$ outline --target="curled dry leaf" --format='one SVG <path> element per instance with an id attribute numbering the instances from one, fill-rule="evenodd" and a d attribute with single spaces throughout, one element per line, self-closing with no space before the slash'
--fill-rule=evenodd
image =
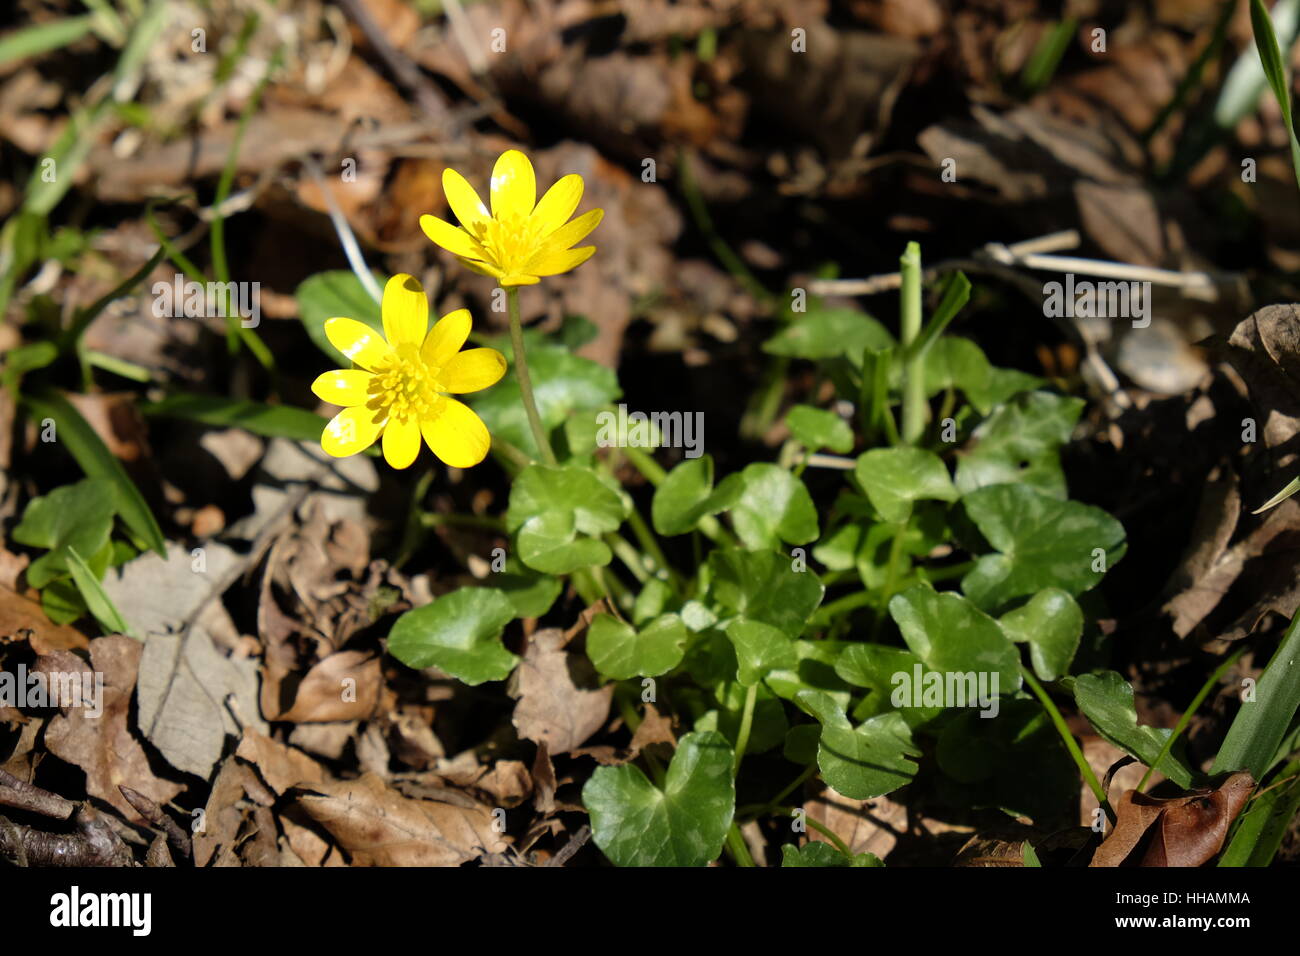
<path id="1" fill-rule="evenodd" d="M 1090 867 L 1114 867 L 1134 864 L 1145 867 L 1196 867 L 1207 863 L 1219 852 L 1233 821 L 1244 807 L 1255 788 L 1255 780 L 1248 772 L 1238 772 L 1229 776 L 1216 790 L 1198 792 L 1175 798 L 1156 798 L 1131 790 L 1125 792 L 1115 806 L 1117 819 L 1115 827 L 1095 853 Z"/>

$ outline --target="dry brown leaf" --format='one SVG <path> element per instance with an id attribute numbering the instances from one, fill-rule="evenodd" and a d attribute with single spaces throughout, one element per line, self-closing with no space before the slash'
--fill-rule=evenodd
<path id="1" fill-rule="evenodd" d="M 129 821 L 142 822 L 140 815 L 121 794 L 118 785 L 126 785 L 160 804 L 168 802 L 183 789 L 181 785 L 155 777 L 146 754 L 129 729 L 132 695 L 143 647 L 139 642 L 119 634 L 95 639 L 90 645 L 91 663 L 95 672 L 103 677 L 102 716 L 90 717 L 85 707 L 66 707 L 51 723 L 46 734 L 46 743 L 51 753 L 85 770 L 87 792 L 113 805 Z M 66 650 L 37 659 L 37 668 L 46 671 L 82 672 L 89 669 L 82 660 Z"/>
<path id="2" fill-rule="evenodd" d="M 316 761 L 300 751 L 276 742 L 250 727 L 246 727 L 236 753 L 238 757 L 254 765 L 267 785 L 279 796 L 297 784 L 314 784 L 322 782 L 327 778 L 325 771 Z"/>
<path id="3" fill-rule="evenodd" d="M 369 651 L 344 650 L 328 656 L 313 666 L 296 689 L 293 706 L 282 714 L 267 713 L 270 720 L 304 723 L 319 723 L 365 719 L 373 714 L 378 704 L 382 682 L 380 659 Z"/>
<path id="4" fill-rule="evenodd" d="M 1248 772 L 1238 772 L 1229 776 L 1216 790 L 1198 792 L 1175 798 L 1156 798 L 1131 790 L 1126 791 L 1115 805 L 1117 821 L 1114 828 L 1094 854 L 1091 867 L 1117 867 L 1133 861 L 1145 838 L 1151 833 L 1137 865 L 1145 867 L 1197 867 L 1211 860 L 1221 849 L 1229 828 L 1254 791 L 1255 781 Z"/>
<path id="5" fill-rule="evenodd" d="M 39 655 L 52 653 L 59 650 L 83 649 L 89 647 L 89 641 L 84 634 L 67 625 L 57 625 L 49 621 L 42 610 L 37 592 L 33 590 L 23 594 L 0 586 L 0 643 L 16 640 L 26 639 L 33 651 Z"/>
<path id="6" fill-rule="evenodd" d="M 538 743 L 545 742 L 551 754 L 563 754 L 578 747 L 602 726 L 608 714 L 613 690 L 612 684 L 596 690 L 583 689 L 575 684 L 574 673 L 585 683 L 595 677 L 586 658 L 566 652 L 564 635 L 558 628 L 537 631 L 530 639 L 522 660 L 511 677 L 510 692 L 517 700 L 512 721 L 521 737 Z"/>
<path id="7" fill-rule="evenodd" d="M 315 822 L 326 829 L 348 855 L 353 866 L 456 866 L 488 853 L 502 853 L 509 844 L 493 829 L 493 816 L 484 806 L 468 807 L 405 797 L 371 773 L 357 780 L 318 784 L 297 792 L 297 805 Z"/>

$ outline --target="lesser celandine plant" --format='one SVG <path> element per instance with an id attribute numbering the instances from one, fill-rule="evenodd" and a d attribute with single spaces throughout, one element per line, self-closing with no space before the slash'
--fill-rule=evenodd
<path id="1" fill-rule="evenodd" d="M 329 318 L 323 337 L 356 367 L 324 373 L 314 385 L 319 397 L 346 407 L 326 427 L 321 444 L 333 455 L 357 453 L 378 439 L 393 467 L 410 466 L 423 439 L 448 466 L 467 467 L 483 460 L 494 440 L 513 482 L 504 520 L 466 519 L 510 536 L 509 560 L 481 586 L 461 588 L 401 615 L 389 634 L 389 652 L 413 668 L 436 667 L 471 685 L 504 681 L 520 662 L 502 640 L 512 619 L 546 617 L 568 581 L 585 603 L 607 600 L 585 634 L 585 652 L 600 676 L 615 684 L 614 707 L 632 730 L 652 703 L 684 732 L 667 767 L 650 752 L 625 765 L 596 767 L 582 790 L 596 845 L 618 865 L 704 865 L 725 850 L 738 865 L 754 865 L 738 824 L 782 817 L 793 827 L 782 851 L 785 865 L 880 865 L 798 810 L 804 784 L 867 800 L 912 784 L 922 760 L 933 762 L 938 788 L 961 792 L 963 805 L 992 807 L 1048 823 L 1070 812 L 1083 780 L 1110 814 L 1108 797 L 1071 737 L 1054 699 L 1067 695 L 1103 736 L 1185 788 L 1198 780 L 1171 735 L 1137 723 L 1130 686 L 1114 671 L 1089 672 L 1101 641 L 1094 621 L 1105 609 L 1092 592 L 1125 551 L 1125 530 L 1113 516 L 1069 499 L 1059 456 L 1084 406 L 1030 375 L 993 367 L 974 342 L 947 333 L 970 293 L 964 275 L 950 277 L 925 321 L 919 248 L 911 243 L 902 257 L 899 335 L 862 312 L 810 301 L 805 311 L 790 310 L 763 348 L 778 360 L 811 362 L 836 395 L 823 406 L 795 404 L 785 418 L 791 436 L 777 461 L 754 461 L 723 477 L 708 453 L 665 470 L 644 446 L 602 447 L 596 423 L 620 396 L 613 373 L 570 353 L 583 323 L 568 322 L 558 340 L 522 330 L 517 288 L 580 266 L 597 250 L 575 246 L 600 222 L 600 209 L 574 216 L 584 192 L 581 176 L 565 175 L 538 200 L 533 166 L 512 149 L 495 162 L 487 205 L 460 172 L 446 170 L 443 187 L 459 226 L 428 215 L 420 223 L 430 239 L 507 291 L 512 367 L 501 383 L 506 361 L 493 347 L 460 351 L 471 326 L 467 312 L 452 312 L 428 330 L 425 294 L 410 276 L 394 276 L 383 293 L 380 323 Z M 1226 762 L 1261 776 L 1281 760 L 1288 742 L 1243 729 L 1259 746 Z M 621 457 L 654 486 L 648 517 L 614 476 Z M 829 467 L 844 480 L 820 512 L 803 478 L 808 468 Z M 1280 836 L 1272 826 L 1236 842 L 1237 854 L 1270 854 Z M 482 389 L 472 410 L 450 396 Z M 828 841 L 799 845 L 806 826 Z M 735 803 L 741 769 L 748 803 Z M 535 389 L 527 349 L 539 373 Z"/>

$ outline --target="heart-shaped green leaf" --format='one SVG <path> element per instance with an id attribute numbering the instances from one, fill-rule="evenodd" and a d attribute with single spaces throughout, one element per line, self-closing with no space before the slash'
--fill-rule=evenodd
<path id="1" fill-rule="evenodd" d="M 819 533 L 816 509 L 803 482 L 781 467 L 770 463 L 753 463 L 740 472 L 730 475 L 718 486 L 718 495 L 733 502 L 729 509 L 736 532 L 744 544 L 752 550 L 779 546 L 782 541 L 792 544 L 806 544 L 816 539 Z"/>
<path id="2" fill-rule="evenodd" d="M 493 588 L 465 587 L 438 598 L 430 603 L 407 611 L 398 618 L 389 634 L 388 651 L 407 666 L 417 669 L 435 666 L 472 686 L 507 677 L 518 661 L 518 657 L 504 648 L 500 640 L 503 629 L 515 616 L 514 606 L 503 592 Z"/>
<path id="3" fill-rule="evenodd" d="M 925 355 L 925 371 L 926 393 L 931 396 L 949 388 L 961 390 L 981 414 L 988 414 L 992 407 L 988 399 L 992 368 L 983 351 L 971 340 L 953 336 L 946 336 L 935 341 Z"/>
<path id="4" fill-rule="evenodd" d="M 983 535 L 1000 554 L 983 555 L 962 581 L 963 591 L 980 607 L 993 610 L 1009 601 L 1056 585 L 1075 596 L 1099 584 L 1106 571 L 1122 558 L 1125 550 L 1124 526 L 1102 509 L 1069 500 L 1061 500 L 1024 485 L 994 485 L 969 493 L 962 499 L 967 513 Z"/>
<path id="5" fill-rule="evenodd" d="M 669 767 L 663 790 L 651 783 L 640 769 L 632 765 L 597 768 L 582 790 L 583 802 L 590 815 L 593 840 L 609 859 L 618 866 L 702 866 L 717 858 L 734 815 L 735 791 L 732 775 L 733 748 L 716 732 L 694 732 L 682 737 Z"/>
<path id="6" fill-rule="evenodd" d="M 651 516 L 656 532 L 666 536 L 673 536 L 687 533 L 694 529 L 702 518 L 722 511 L 731 506 L 742 489 L 734 483 L 724 494 L 721 488 L 715 492 L 713 487 L 714 465 L 711 456 L 704 455 L 694 459 L 685 459 L 669 472 L 662 483 L 656 488 L 652 502 Z"/>
<path id="7" fill-rule="evenodd" d="M 1066 497 L 1065 482 L 1059 459 L 1059 448 L 1067 442 L 1084 406 L 1083 399 L 1059 396 L 1046 392 L 1031 392 L 1021 394 L 997 408 L 975 431 L 972 437 L 975 443 L 959 461 L 956 474 L 956 485 L 963 495 L 981 487 L 1006 483 L 1026 484 L 1058 498 Z"/>
<path id="8" fill-rule="evenodd" d="M 910 514 L 913 502 L 924 499 L 954 501 L 959 496 L 942 460 L 932 452 L 919 448 L 900 447 L 873 449 L 859 456 L 854 472 L 872 504 L 887 522 L 900 522 Z"/>
<path id="9" fill-rule="evenodd" d="M 812 452 L 824 448 L 840 454 L 848 453 L 854 446 L 853 432 L 848 422 L 833 412 L 806 405 L 799 404 L 792 407 L 787 415 L 786 423 L 795 439 Z"/>
<path id="10" fill-rule="evenodd" d="M 853 728 L 844 711 L 829 695 L 816 691 L 800 691 L 795 701 L 822 724 L 817 761 L 824 780 L 840 794 L 855 799 L 866 799 L 889 793 L 908 783 L 916 773 L 917 764 L 908 757 L 920 756 L 920 751 L 912 741 L 910 731 L 900 714 L 894 712 L 878 715 Z"/>
<path id="11" fill-rule="evenodd" d="M 626 515 L 625 501 L 587 469 L 575 466 L 552 466 L 533 464 L 519 473 L 513 483 L 506 517 L 507 529 L 517 535 L 520 560 L 535 570 L 553 574 L 562 574 L 595 564 L 607 564 L 611 558 L 609 548 L 602 542 L 579 535 L 596 536 L 615 530 Z"/>
<path id="12" fill-rule="evenodd" d="M 599 614 L 592 621 L 586 640 L 588 656 L 603 675 L 616 680 L 622 680 L 637 676 L 655 677 L 667 672 L 681 662 L 689 632 L 677 614 L 664 614 L 639 631 L 608 614 Z"/>
<path id="13" fill-rule="evenodd" d="M 747 687 L 760 682 L 773 670 L 794 668 L 798 661 L 793 641 L 777 628 L 762 622 L 738 618 L 729 625 L 726 632 L 735 649 L 738 665 L 737 678 L 741 684 Z"/>
<path id="14" fill-rule="evenodd" d="M 781 553 L 765 551 L 754 552 L 731 548 L 717 548 L 708 556 L 709 593 L 715 606 L 746 618 L 772 625 L 791 637 L 797 637 L 821 601 L 825 588 L 813 571 L 795 569 L 795 562 Z"/>
<path id="15" fill-rule="evenodd" d="M 513 605 L 518 618 L 537 618 L 543 616 L 551 607 L 563 588 L 562 581 L 553 575 L 535 572 L 512 555 L 506 559 L 504 570 L 493 575 L 491 579 L 493 585 L 507 596 Z"/>
<path id="16" fill-rule="evenodd" d="M 1047 588 L 1033 596 L 1026 604 L 1003 615 L 999 620 L 1002 629 L 1013 641 L 1029 644 L 1031 661 L 1038 678 L 1047 681 L 1052 681 L 1067 673 L 1080 642 L 1084 621 L 1083 612 L 1069 593 L 1058 588 Z"/>
<path id="17" fill-rule="evenodd" d="M 895 340 L 885 327 L 866 314 L 852 309 L 815 307 L 802 314 L 796 314 L 792 322 L 764 344 L 764 351 L 775 355 L 808 359 L 829 359 L 846 357 L 855 365 L 860 366 L 863 353 L 869 349 L 874 351 L 894 346 Z"/>
<path id="18" fill-rule="evenodd" d="M 110 480 L 99 478 L 87 478 L 73 484 L 57 488 L 47 495 L 32 499 L 25 509 L 22 520 L 12 531 L 14 541 L 29 546 L 49 549 L 29 566 L 26 573 L 28 584 L 40 590 L 56 577 L 69 572 L 68 555 L 73 548 L 82 556 L 98 554 L 108 542 L 115 510 L 114 486 Z"/>
<path id="19" fill-rule="evenodd" d="M 1020 687 L 1019 656 L 1015 647 L 996 622 L 968 600 L 953 592 L 937 592 L 928 584 L 918 584 L 895 596 L 890 600 L 889 609 L 908 646 L 928 669 L 945 674 L 965 674 L 988 675 L 987 685 L 993 694 L 1011 695 Z"/>
<path id="20" fill-rule="evenodd" d="M 1073 688 L 1076 702 L 1100 736 L 1149 766 L 1154 762 L 1171 730 L 1138 724 L 1133 689 L 1121 675 L 1111 670 L 1081 675 L 1074 679 Z M 1165 756 L 1155 768 L 1185 790 L 1191 786 L 1192 772 L 1171 752 Z"/>

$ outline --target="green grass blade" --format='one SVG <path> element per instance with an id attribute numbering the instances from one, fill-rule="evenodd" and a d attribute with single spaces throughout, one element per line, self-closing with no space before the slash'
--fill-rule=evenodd
<path id="1" fill-rule="evenodd" d="M 265 437 L 279 437 L 298 441 L 319 442 L 324 427 L 328 420 L 310 411 L 288 406 L 275 406 L 253 401 L 229 399 L 225 397 L 178 394 L 141 407 L 141 412 L 147 416 L 183 419 L 215 427 L 237 427 Z"/>
<path id="2" fill-rule="evenodd" d="M 1258 780 L 1262 780 L 1268 770 L 1300 704 L 1300 614 L 1296 614 L 1289 626 L 1280 645 L 1262 674 L 1255 688 L 1256 696 L 1254 702 L 1244 702 L 1232 724 L 1211 770 L 1212 775 L 1246 769 Z"/>
<path id="3" fill-rule="evenodd" d="M 13 31 L 0 38 L 0 66 L 16 60 L 39 55 L 68 45 L 80 39 L 91 31 L 95 18 L 89 15 L 66 18 Z"/>
<path id="4" fill-rule="evenodd" d="M 69 547 L 67 563 L 74 582 L 89 611 L 100 625 L 109 633 L 119 633 L 133 637 L 137 637 L 116 607 L 91 568 L 74 548 Z"/>
<path id="5" fill-rule="evenodd" d="M 147 547 L 164 557 L 166 553 L 164 536 L 147 503 L 119 461 L 70 402 L 62 394 L 48 390 L 33 395 L 23 395 L 22 400 L 37 420 L 49 418 L 55 422 L 57 439 L 64 444 L 87 476 L 105 478 L 113 482 L 117 495 L 119 516 Z"/>
<path id="6" fill-rule="evenodd" d="M 1277 781 L 1259 793 L 1240 817 L 1228 846 L 1218 861 L 1219 867 L 1259 867 L 1268 866 L 1277 852 L 1292 820 L 1300 807 L 1300 759 L 1287 765 L 1278 775 Z"/>
<path id="7" fill-rule="evenodd" d="M 1250 10 L 1253 33 L 1266 79 L 1278 102 L 1286 125 L 1290 141 L 1293 169 L 1300 187 L 1300 143 L 1294 129 L 1290 93 L 1284 62 L 1269 13 L 1261 0 L 1251 0 Z"/>

